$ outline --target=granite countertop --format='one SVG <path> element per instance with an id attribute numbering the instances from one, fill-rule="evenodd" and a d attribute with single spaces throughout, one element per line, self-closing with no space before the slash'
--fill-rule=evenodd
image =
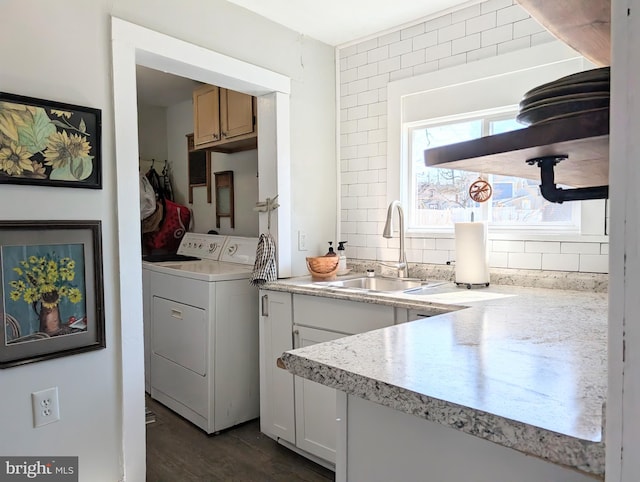
<path id="1" fill-rule="evenodd" d="M 265 289 L 419 309 L 434 316 L 287 352 L 281 358 L 292 373 L 371 401 L 451 427 L 505 446 L 598 476 L 604 475 L 603 404 L 606 398 L 607 368 L 607 293 L 492 285 L 488 288 L 469 290 L 447 283 L 425 290 L 420 295 L 367 293 L 352 290 L 319 288 L 307 276 L 268 284 Z"/>

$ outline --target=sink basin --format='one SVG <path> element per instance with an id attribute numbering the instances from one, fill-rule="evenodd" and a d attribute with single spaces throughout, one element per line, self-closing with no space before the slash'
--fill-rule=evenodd
<path id="1" fill-rule="evenodd" d="M 328 282 L 323 282 L 322 285 L 334 288 L 338 288 L 357 289 L 369 291 L 386 292 L 401 292 L 409 290 L 420 289 L 429 286 L 441 283 L 431 283 L 423 281 L 380 277 L 360 277 L 343 280 Z"/>

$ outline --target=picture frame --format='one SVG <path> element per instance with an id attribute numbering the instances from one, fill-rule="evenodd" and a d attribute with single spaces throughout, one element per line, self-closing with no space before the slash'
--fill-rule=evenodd
<path id="1" fill-rule="evenodd" d="M 106 348 L 102 260 L 101 220 L 84 221 L 0 221 L 0 369 Z"/>
<path id="2" fill-rule="evenodd" d="M 102 189 L 101 140 L 101 110 L 93 108 L 0 92 L 0 183 L 97 189 Z"/>

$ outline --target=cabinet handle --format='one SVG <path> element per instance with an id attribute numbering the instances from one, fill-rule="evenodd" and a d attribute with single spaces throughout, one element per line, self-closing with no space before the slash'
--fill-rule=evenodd
<path id="1" fill-rule="evenodd" d="M 178 319 L 182 319 L 183 318 L 181 310 L 171 309 L 171 316 L 174 318 Z"/>
<path id="2" fill-rule="evenodd" d="M 293 338 L 292 342 L 293 344 L 293 348 L 295 349 L 299 347 L 299 330 L 297 329 L 296 328 L 293 332 Z"/>
<path id="3" fill-rule="evenodd" d="M 222 136 L 225 137 L 227 136 L 227 133 L 223 131 L 222 133 L 221 131 Z"/>
<path id="4" fill-rule="evenodd" d="M 268 309 L 268 294 L 267 296 L 266 294 L 262 296 L 261 301 L 261 312 L 262 316 L 268 317 L 269 316 Z"/>

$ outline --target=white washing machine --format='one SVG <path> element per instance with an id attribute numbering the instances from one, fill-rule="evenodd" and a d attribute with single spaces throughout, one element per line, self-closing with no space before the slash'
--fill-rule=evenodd
<path id="1" fill-rule="evenodd" d="M 258 303 L 258 291 L 248 283 L 255 259 L 258 238 L 232 237 L 187 233 L 181 243 L 178 254 L 201 258 L 197 260 L 154 263 L 143 261 L 144 310 L 148 328 L 145 332 L 148 381 L 151 396 L 187 419 L 208 433 L 213 433 L 259 416 Z"/>

